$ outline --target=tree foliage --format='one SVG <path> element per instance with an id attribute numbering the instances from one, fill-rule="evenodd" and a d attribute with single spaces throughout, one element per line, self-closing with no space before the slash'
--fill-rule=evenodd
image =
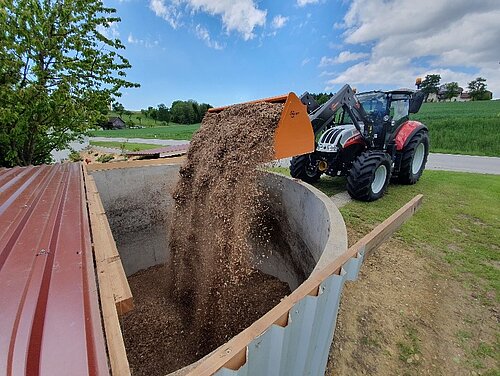
<path id="1" fill-rule="evenodd" d="M 118 51 L 124 48 L 120 40 L 108 36 L 111 25 L 121 20 L 115 16 L 115 9 L 105 7 L 101 0 L 4 0 L 0 12 L 0 165 L 7 166 L 37 164 L 49 162 L 51 150 L 66 148 L 69 142 L 79 137 L 102 119 L 112 98 L 118 96 L 120 88 L 139 86 L 126 80 L 126 71 L 131 65 Z"/>
<path id="2" fill-rule="evenodd" d="M 437 94 L 439 90 L 440 83 L 441 77 L 439 74 L 429 74 L 431 75 L 426 75 L 420 86 L 420 90 L 426 95 L 425 97 L 425 101 L 427 101 L 428 96 L 432 93 Z"/>
<path id="3" fill-rule="evenodd" d="M 445 91 L 444 95 L 445 99 L 449 99 L 450 100 L 454 97 L 456 97 L 459 93 L 460 95 L 460 88 L 457 82 L 451 82 L 446 84 L 445 85 Z"/>
<path id="4" fill-rule="evenodd" d="M 156 109 L 150 106 L 147 110 L 143 109 L 141 112 L 152 119 L 166 122 L 168 124 L 170 121 L 181 124 L 193 124 L 201 122 L 205 114 L 212 106 L 205 103 L 200 104 L 193 100 L 185 101 L 177 100 L 172 103 L 170 110 L 164 104 L 160 104 Z"/>
<path id="5" fill-rule="evenodd" d="M 468 85 L 469 93 L 472 98 L 472 100 L 478 100 L 489 99 L 489 96 L 486 95 L 487 91 L 486 89 L 487 85 L 486 83 L 486 79 L 482 77 L 477 77 L 476 79 L 468 83 Z"/>

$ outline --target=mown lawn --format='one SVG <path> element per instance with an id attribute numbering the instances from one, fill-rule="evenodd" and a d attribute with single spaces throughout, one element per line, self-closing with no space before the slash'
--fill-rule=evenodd
<path id="1" fill-rule="evenodd" d="M 431 152 L 491 156 L 500 156 L 500 100 L 492 101 L 424 103 L 419 112 L 411 117 L 424 123 L 429 127 L 431 147 Z"/>
<path id="2" fill-rule="evenodd" d="M 113 138 L 113 137 L 128 138 L 163 139 L 184 140 L 190 140 L 194 132 L 199 128 L 199 124 L 188 125 L 174 124 L 167 126 L 148 127 L 140 129 L 129 129 L 107 130 L 97 130 L 91 132 L 91 136 L 98 137 L 106 137 Z"/>
<path id="3" fill-rule="evenodd" d="M 125 142 L 124 143 L 109 141 L 91 141 L 90 144 L 92 146 L 98 146 L 103 147 L 114 148 L 127 151 L 138 151 L 158 148 L 162 146 L 154 144 L 133 143 Z"/>

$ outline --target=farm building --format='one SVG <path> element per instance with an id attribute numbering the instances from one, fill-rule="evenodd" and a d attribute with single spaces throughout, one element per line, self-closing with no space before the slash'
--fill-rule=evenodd
<path id="1" fill-rule="evenodd" d="M 122 129 L 126 127 L 126 123 L 119 117 L 111 117 L 107 122 L 102 125 L 102 128 L 107 130 L 118 129 Z"/>

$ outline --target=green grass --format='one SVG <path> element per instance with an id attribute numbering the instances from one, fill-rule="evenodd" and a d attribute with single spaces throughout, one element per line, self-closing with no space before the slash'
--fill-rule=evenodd
<path id="1" fill-rule="evenodd" d="M 398 209 L 418 193 L 424 193 L 424 202 L 422 207 L 408 223 L 396 234 L 397 238 L 414 246 L 425 256 L 443 261 L 450 266 L 455 277 L 461 280 L 479 294 L 485 304 L 494 304 L 500 300 L 500 274 L 498 270 L 500 263 L 500 228 L 499 224 L 500 202 L 500 180 L 499 176 L 436 171 L 425 171 L 420 181 L 412 186 L 390 185 L 387 194 L 380 200 L 370 203 L 354 201 L 340 209 L 348 226 L 366 233 Z"/>
<path id="2" fill-rule="evenodd" d="M 127 142 L 123 143 L 110 141 L 90 141 L 90 145 L 110 148 L 114 148 L 122 150 L 131 151 L 138 151 L 158 148 L 162 146 L 153 144 L 131 143 Z"/>
<path id="3" fill-rule="evenodd" d="M 160 126 L 167 125 L 166 122 L 158 121 L 146 116 L 139 111 L 132 111 L 132 114 L 130 115 L 123 114 L 121 115 L 115 112 L 109 112 L 108 115 L 110 117 L 119 117 L 128 124 L 133 123 L 134 125 L 150 127 L 155 127 Z"/>
<path id="4" fill-rule="evenodd" d="M 431 152 L 491 156 L 500 156 L 500 100 L 492 101 L 454 102 L 424 103 L 419 112 L 411 117 L 426 124 L 429 128 L 431 147 Z"/>
<path id="5" fill-rule="evenodd" d="M 167 126 L 148 127 L 140 129 L 129 129 L 107 130 L 97 130 L 91 132 L 91 136 L 98 137 L 109 137 L 134 138 L 157 139 L 190 140 L 194 132 L 199 128 L 199 124 L 185 125 L 175 124 L 171 123 L 171 125 Z"/>
<path id="6" fill-rule="evenodd" d="M 411 186 L 390 184 L 386 195 L 380 200 L 369 203 L 353 201 L 340 209 L 348 227 L 355 228 L 362 233 L 367 233 L 377 225 L 396 211 L 417 194 L 424 193 L 424 202 L 421 208 L 409 222 L 394 236 L 418 249 L 423 255 L 446 263 L 451 266 L 454 276 L 476 290 L 485 304 L 494 304 L 500 300 L 500 227 L 499 223 L 500 203 L 500 176 L 426 170 L 417 184 Z M 322 177 L 319 183 L 312 184 L 329 196 L 345 190 L 345 178 L 328 178 Z M 272 168 L 270 170 L 290 176 L 287 168 Z"/>
<path id="7" fill-rule="evenodd" d="M 419 356 L 421 352 L 419 344 L 420 342 L 416 328 L 410 325 L 406 325 L 405 340 L 397 343 L 399 351 L 399 358 L 405 363 L 411 363 L 415 364 L 419 363 Z"/>
<path id="8" fill-rule="evenodd" d="M 346 182 L 346 178 L 342 177 L 343 178 L 334 178 L 324 175 L 323 175 L 319 181 L 312 186 L 314 186 L 330 197 L 338 193 L 345 191 Z M 288 168 L 280 167 L 274 167 L 269 169 L 270 170 L 287 176 L 291 176 Z"/>

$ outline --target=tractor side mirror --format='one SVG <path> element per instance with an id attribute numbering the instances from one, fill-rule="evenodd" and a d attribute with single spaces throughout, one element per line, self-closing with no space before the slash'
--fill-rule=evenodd
<path id="1" fill-rule="evenodd" d="M 410 97 L 409 108 L 409 113 L 417 113 L 420 109 L 424 99 L 425 95 L 422 91 L 417 91 Z"/>

